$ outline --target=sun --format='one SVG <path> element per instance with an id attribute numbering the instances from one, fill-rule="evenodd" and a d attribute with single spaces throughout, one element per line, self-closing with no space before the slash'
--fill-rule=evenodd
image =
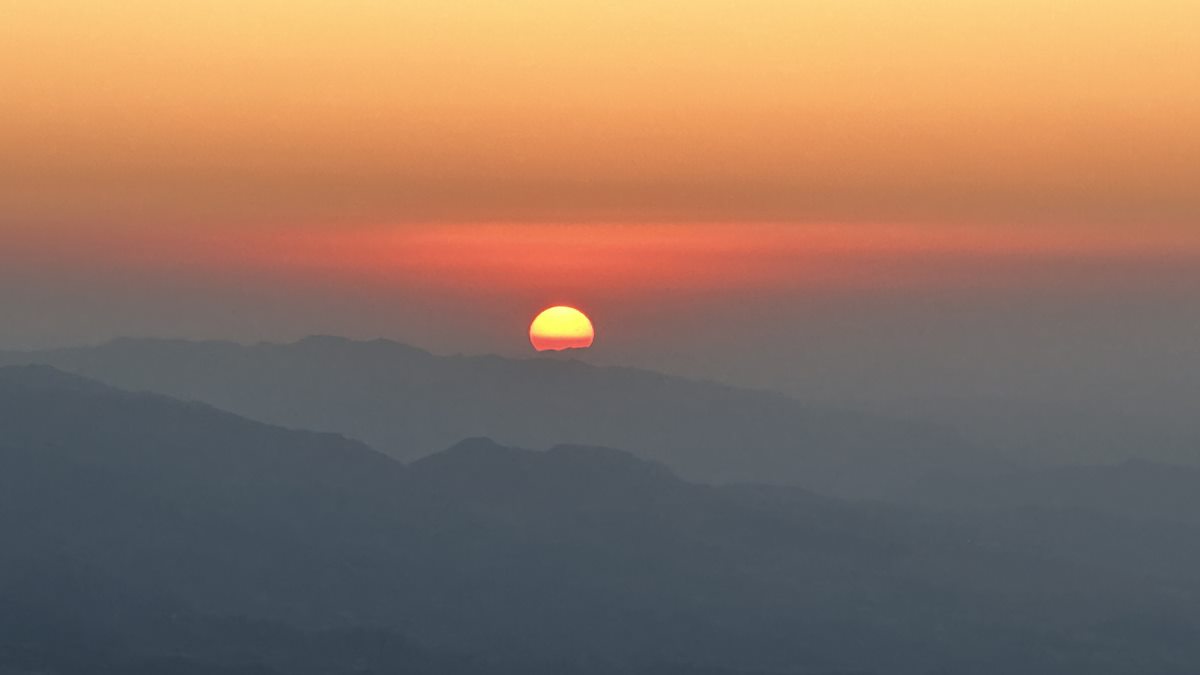
<path id="1" fill-rule="evenodd" d="M 590 319 L 582 312 L 569 306 L 555 306 L 544 310 L 536 316 L 530 326 L 529 332 L 530 342 L 537 351 L 589 348 L 594 341 L 594 329 Z"/>

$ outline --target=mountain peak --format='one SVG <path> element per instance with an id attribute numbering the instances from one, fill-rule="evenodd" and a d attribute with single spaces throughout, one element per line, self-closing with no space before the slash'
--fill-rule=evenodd
<path id="1" fill-rule="evenodd" d="M 351 353 L 378 354 L 398 354 L 428 356 L 433 356 L 430 352 L 415 346 L 393 340 L 382 338 L 378 338 L 370 340 L 360 340 L 334 335 L 319 335 L 310 335 L 288 344 L 263 343 L 268 346 L 291 348 L 323 350 L 337 350 Z"/>
<path id="2" fill-rule="evenodd" d="M 454 454 L 463 455 L 470 454 L 501 453 L 512 454 L 516 449 L 502 445 L 488 436 L 466 437 L 438 454 Z"/>
<path id="3" fill-rule="evenodd" d="M 636 499 L 638 495 L 669 493 L 686 484 L 661 464 L 640 459 L 625 451 L 602 447 L 581 445 L 558 445 L 544 452 L 505 446 L 487 437 L 475 437 L 463 440 L 447 449 L 409 464 L 410 475 L 428 487 L 458 495 L 463 500 L 472 501 L 483 495 L 504 495 L 512 503 L 530 503 L 553 498 L 564 503 L 578 504 Z"/>
<path id="4" fill-rule="evenodd" d="M 441 451 L 412 462 L 409 466 L 426 469 L 435 467 L 454 468 L 496 466 L 535 455 L 534 451 L 505 446 L 488 437 L 471 437 L 462 440 Z"/>
<path id="5" fill-rule="evenodd" d="M 294 345 L 309 345 L 313 346 L 328 345 L 334 345 L 339 346 L 349 344 L 355 341 L 346 337 L 333 335 L 319 334 L 315 334 L 306 336 L 296 341 Z"/>

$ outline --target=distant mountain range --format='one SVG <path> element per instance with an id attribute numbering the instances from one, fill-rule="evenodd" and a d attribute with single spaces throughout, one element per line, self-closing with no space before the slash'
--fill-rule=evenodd
<path id="1" fill-rule="evenodd" d="M 492 356 L 439 356 L 388 340 L 361 342 L 332 337 L 311 337 L 292 344 L 241 345 L 236 343 L 121 339 L 101 346 L 48 351 L 0 353 L 0 365 L 43 363 L 129 389 L 151 391 L 211 404 L 268 423 L 346 434 L 405 461 L 435 452 L 465 437 L 487 436 L 505 444 L 541 448 L 560 443 L 620 447 L 665 464 L 689 479 L 710 482 L 760 482 L 801 485 L 827 494 L 869 496 L 883 494 L 935 470 L 977 467 L 992 461 L 954 433 L 937 426 L 844 411 L 814 409 L 779 394 L 737 388 L 628 368 L 598 367 L 564 358 L 511 359 Z"/>
<path id="2" fill-rule="evenodd" d="M 1200 612 L 1196 587 L 1186 575 L 1153 578 L 983 536 L 992 528 L 929 508 L 846 502 L 787 487 L 697 485 L 622 451 L 573 444 L 535 453 L 475 437 L 406 465 L 341 436 L 284 429 L 161 395 L 123 391 L 46 367 L 0 368 L 0 623 L 0 673 L 463 673 L 806 673 L 1089 673 L 1191 673 L 1200 658 Z"/>

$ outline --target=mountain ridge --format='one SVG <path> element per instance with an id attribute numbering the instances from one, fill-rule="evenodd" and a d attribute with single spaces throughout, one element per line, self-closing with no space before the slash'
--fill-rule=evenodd
<path id="1" fill-rule="evenodd" d="M 708 482 L 769 482 L 797 484 L 818 491 L 851 496 L 875 496 L 936 469 L 992 462 L 989 456 L 950 430 L 917 422 L 807 406 L 776 392 L 752 390 L 621 366 L 595 366 L 575 359 L 545 358 L 512 359 L 498 356 L 441 356 L 389 340 L 358 341 L 330 336 L 313 336 L 291 344 L 173 341 L 128 338 L 93 347 L 0 354 L 0 363 L 45 363 L 129 389 L 154 391 L 183 399 L 204 401 L 236 413 L 275 424 L 344 434 L 406 461 L 429 454 L 465 438 L 487 436 L 509 446 L 546 448 L 560 443 L 620 448 L 662 462 L 687 479 Z"/>

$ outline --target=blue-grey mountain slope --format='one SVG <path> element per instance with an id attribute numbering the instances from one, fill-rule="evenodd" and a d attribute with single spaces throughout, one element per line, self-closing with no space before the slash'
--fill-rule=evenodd
<path id="1" fill-rule="evenodd" d="M 233 343 L 122 339 L 99 347 L 0 354 L 0 363 L 44 363 L 132 390 L 146 390 L 208 403 L 259 420 L 287 426 L 343 433 L 402 460 L 425 456 L 466 437 L 487 436 L 506 444 L 539 448 L 559 443 L 620 447 L 665 463 L 686 478 L 709 482 L 763 482 L 800 485 L 828 494 L 875 495 L 908 483 L 930 471 L 976 466 L 987 461 L 979 450 L 939 427 L 848 412 L 812 409 L 782 395 L 684 379 L 630 368 L 597 367 L 567 359 L 440 356 L 390 341 L 359 342 L 319 336 L 290 344 L 241 345 Z"/>
<path id="2" fill-rule="evenodd" d="M 196 403 L 118 390 L 44 367 L 0 368 L 0 626 L 0 655 L 14 672 L 81 673 L 53 660 L 56 645 L 71 645 L 70 654 L 143 664 L 165 659 L 178 666 L 140 672 L 348 673 L 352 672 L 535 673 L 534 663 L 561 674 L 638 672 L 664 664 L 789 673 L 1189 673 L 1200 656 L 1196 587 L 1174 578 L 1152 579 L 975 539 L 973 529 L 956 521 L 899 508 L 848 503 L 788 488 L 696 485 L 622 451 L 569 445 L 538 453 L 471 438 L 407 466 L 342 437 L 271 427 Z"/>

